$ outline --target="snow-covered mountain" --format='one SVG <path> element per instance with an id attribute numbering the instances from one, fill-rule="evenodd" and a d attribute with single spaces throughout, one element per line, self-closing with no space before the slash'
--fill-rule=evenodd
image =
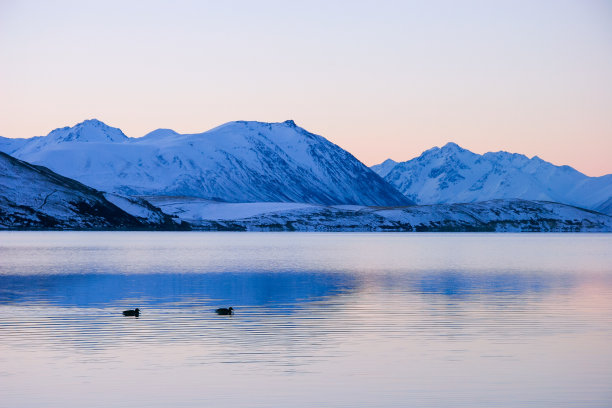
<path id="1" fill-rule="evenodd" d="M 281 123 L 231 122 L 200 134 L 180 134 L 168 129 L 160 129 L 140 138 L 128 138 L 118 129 L 110 127 L 97 120 L 88 120 L 73 127 L 53 130 L 49 135 L 18 142 L 0 140 L 0 149 L 22 160 L 46 166 L 58 173 L 100 190 L 127 195 L 156 195 L 189 196 L 233 202 L 273 201 L 330 204 L 387 205 L 409 205 L 410 201 L 349 153 L 322 137 L 308 132 L 291 121 Z"/>
<path id="2" fill-rule="evenodd" d="M 101 193 L 76 181 L 59 175 L 41 166 L 35 166 L 0 152 L 0 229 L 174 229 L 178 229 L 179 225 L 169 216 L 142 200 Z"/>
<path id="3" fill-rule="evenodd" d="M 42 166 L 35 166 L 0 152 L 0 229 L 182 229 L 233 230 L 364 231 L 517 231 L 612 232 L 612 216 L 557 203 L 516 200 L 498 200 L 469 204 L 441 204 L 437 205 L 389 207 L 349 205 L 325 205 L 308 203 L 278 202 L 228 203 L 193 197 L 169 197 L 157 196 L 145 197 L 156 206 L 142 199 L 100 192 L 71 179 L 61 176 Z"/>
<path id="4" fill-rule="evenodd" d="M 383 162 L 379 164 L 371 166 L 371 169 L 384 178 L 384 177 L 399 163 L 391 159 L 388 159 Z"/>
<path id="5" fill-rule="evenodd" d="M 589 177 L 568 166 L 556 166 L 537 157 L 529 158 L 523 155 L 504 152 L 487 153 L 483 155 L 475 154 L 453 143 L 450 143 L 441 148 L 435 147 L 422 153 L 419 157 L 393 165 L 390 161 L 371 167 L 407 197 L 419 204 L 457 203 L 474 202 L 496 199 L 510 199 L 541 200 L 557 202 L 602 211 L 610 210 L 612 195 L 612 175 L 597 177 Z"/>
<path id="6" fill-rule="evenodd" d="M 25 144 L 29 142 L 35 138 L 30 139 L 18 138 L 10 138 L 0 137 L 0 152 L 4 152 L 10 154 Z"/>
<path id="7" fill-rule="evenodd" d="M 542 232 L 612 232 L 612 216 L 557 203 L 520 200 L 495 200 L 477 203 L 395 207 L 369 207 L 349 205 L 326 206 L 313 204 L 287 203 L 223 203 L 194 198 L 168 197 L 148 197 L 154 205 L 188 223 L 195 229 L 211 230 L 286 231 L 405 231 L 410 232 L 435 231 Z"/>

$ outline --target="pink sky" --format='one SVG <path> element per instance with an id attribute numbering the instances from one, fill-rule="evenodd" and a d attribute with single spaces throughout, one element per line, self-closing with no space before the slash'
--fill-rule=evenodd
<path id="1" fill-rule="evenodd" d="M 114 1 L 86 2 L 2 1 L 0 5 L 0 133 L 4 137 L 30 137 L 95 117 L 135 138 L 162 126 L 181 132 L 201 132 L 231 120 L 281 121 L 293 118 L 297 124 L 340 145 L 370 166 L 390 157 L 398 161 L 411 159 L 430 147 L 452 141 L 477 153 L 502 150 L 538 156 L 555 164 L 568 164 L 591 176 L 612 173 L 612 4 L 604 0 L 567 1 L 464 1 L 438 0 L 426 1 L 310 1 L 297 5 L 279 1 L 181 1 L 171 4 L 159 1 Z"/>

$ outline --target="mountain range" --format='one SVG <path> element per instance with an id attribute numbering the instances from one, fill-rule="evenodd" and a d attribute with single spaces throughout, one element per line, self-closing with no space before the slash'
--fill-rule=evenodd
<path id="1" fill-rule="evenodd" d="M 125 195 L 156 195 L 191 196 L 221 201 L 240 202 L 275 201 L 326 204 L 388 205 L 408 205 L 413 203 L 349 153 L 336 145 L 295 125 L 293 121 L 279 123 L 231 122 L 200 134 L 180 134 L 168 129 L 159 129 L 139 138 L 128 138 L 121 130 L 109 126 L 97 120 L 88 120 L 74 126 L 57 129 L 45 136 L 30 139 L 0 140 L 0 149 L 17 158 L 46 168 L 100 190 Z"/>
<path id="2" fill-rule="evenodd" d="M 523 155 L 504 152 L 492 152 L 481 155 L 462 148 L 454 143 L 449 143 L 441 148 L 435 147 L 424 152 L 419 157 L 400 163 L 388 160 L 378 165 L 372 166 L 372 169 L 411 200 L 419 204 L 468 203 L 497 199 L 516 199 L 552 201 L 595 210 L 606 213 L 612 211 L 612 174 L 599 177 L 590 177 L 568 166 L 556 166 L 537 157 L 529 158 Z"/>
<path id="3" fill-rule="evenodd" d="M 370 169 L 340 147 L 299 127 L 292 121 L 273 123 L 240 121 L 228 123 L 203 133 L 181 134 L 169 129 L 159 129 L 139 138 L 129 138 L 120 130 L 93 119 L 68 127 L 56 129 L 45 136 L 22 139 L 0 138 L 0 171 L 0 228 L 36 229 L 235 229 L 240 230 L 413 231 L 612 231 L 612 204 L 612 176 L 589 177 L 567 166 L 555 166 L 536 157 L 501 152 L 478 155 L 451 143 L 430 149 L 415 159 L 400 163 L 388 160 Z"/>

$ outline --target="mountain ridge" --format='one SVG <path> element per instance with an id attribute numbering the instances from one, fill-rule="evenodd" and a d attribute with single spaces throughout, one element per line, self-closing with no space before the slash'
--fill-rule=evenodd
<path id="1" fill-rule="evenodd" d="M 389 159 L 369 169 L 348 152 L 324 138 L 300 127 L 292 120 L 281 122 L 236 121 L 222 124 L 205 132 L 181 134 L 171 129 L 157 129 L 139 138 L 129 138 L 120 130 L 95 119 L 88 119 L 74 126 L 54 129 L 48 135 L 25 139 L 0 138 L 0 150 L 32 163 L 44 165 L 57 172 L 100 190 L 123 195 L 153 195 L 192 196 L 219 201 L 238 202 L 290 202 L 319 204 L 388 205 L 466 203 L 498 199 L 519 199 L 552 201 L 608 213 L 612 212 L 612 175 L 590 177 L 568 166 L 556 166 L 536 156 L 530 158 L 522 154 L 503 151 L 476 154 L 453 142 L 426 150 L 419 156 L 404 162 L 396 162 Z"/>
<path id="2" fill-rule="evenodd" d="M 382 167 L 387 161 L 371 167 L 388 182 L 409 198 L 419 204 L 466 203 L 497 199 L 512 199 L 541 200 L 557 202 L 595 210 L 604 210 L 607 202 L 612 196 L 612 175 L 590 177 L 568 166 L 556 166 L 536 156 L 529 158 L 522 154 L 502 151 L 496 152 L 488 152 L 482 155 L 474 153 L 452 142 L 443 146 L 429 149 L 416 158 L 390 166 Z"/>
<path id="3" fill-rule="evenodd" d="M 467 204 L 447 204 L 412 206 L 384 206 L 328 205 L 288 202 L 227 203 L 192 197 L 126 197 L 111 193 L 103 193 L 74 180 L 59 175 L 44 167 L 30 164 L 0 152 L 0 229 L 40 230 L 59 229 L 97 230 L 150 229 L 174 230 L 179 229 L 254 231 L 392 231 L 418 232 L 461 231 L 502 232 L 612 232 L 612 217 L 596 212 L 553 202 L 518 200 L 496 200 Z"/>
<path id="4" fill-rule="evenodd" d="M 126 195 L 183 195 L 234 202 L 277 201 L 318 203 L 322 204 L 409 205 L 410 201 L 347 151 L 329 141 L 298 126 L 291 120 L 275 123 L 248 121 L 228 122 L 203 133 L 181 134 L 169 129 L 158 129 L 140 138 L 127 138 L 119 129 L 110 127 L 97 120 L 89 120 L 68 128 L 56 129 L 46 136 L 21 142 L 9 153 L 20 159 L 36 164 L 45 165 L 54 171 L 100 190 Z M 0 142 L 0 149 L 8 144 Z"/>

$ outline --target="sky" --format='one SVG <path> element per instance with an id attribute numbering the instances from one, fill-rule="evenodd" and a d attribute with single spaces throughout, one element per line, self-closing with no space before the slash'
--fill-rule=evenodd
<path id="1" fill-rule="evenodd" d="M 0 0 L 0 135 L 7 137 L 32 137 L 94 117 L 123 130 L 129 137 L 140 137 L 157 128 L 171 128 L 181 133 L 198 133 L 232 120 L 282 121 L 292 119 L 303 128 L 323 136 L 352 153 L 369 166 L 390 158 L 399 161 L 409 160 L 425 150 L 452 141 L 477 153 L 502 150 L 540 157 L 557 165 L 566 164 L 594 177 L 612 172 L 612 0 L 544 0 L 318 1 L 154 1 L 56 1 Z"/>

